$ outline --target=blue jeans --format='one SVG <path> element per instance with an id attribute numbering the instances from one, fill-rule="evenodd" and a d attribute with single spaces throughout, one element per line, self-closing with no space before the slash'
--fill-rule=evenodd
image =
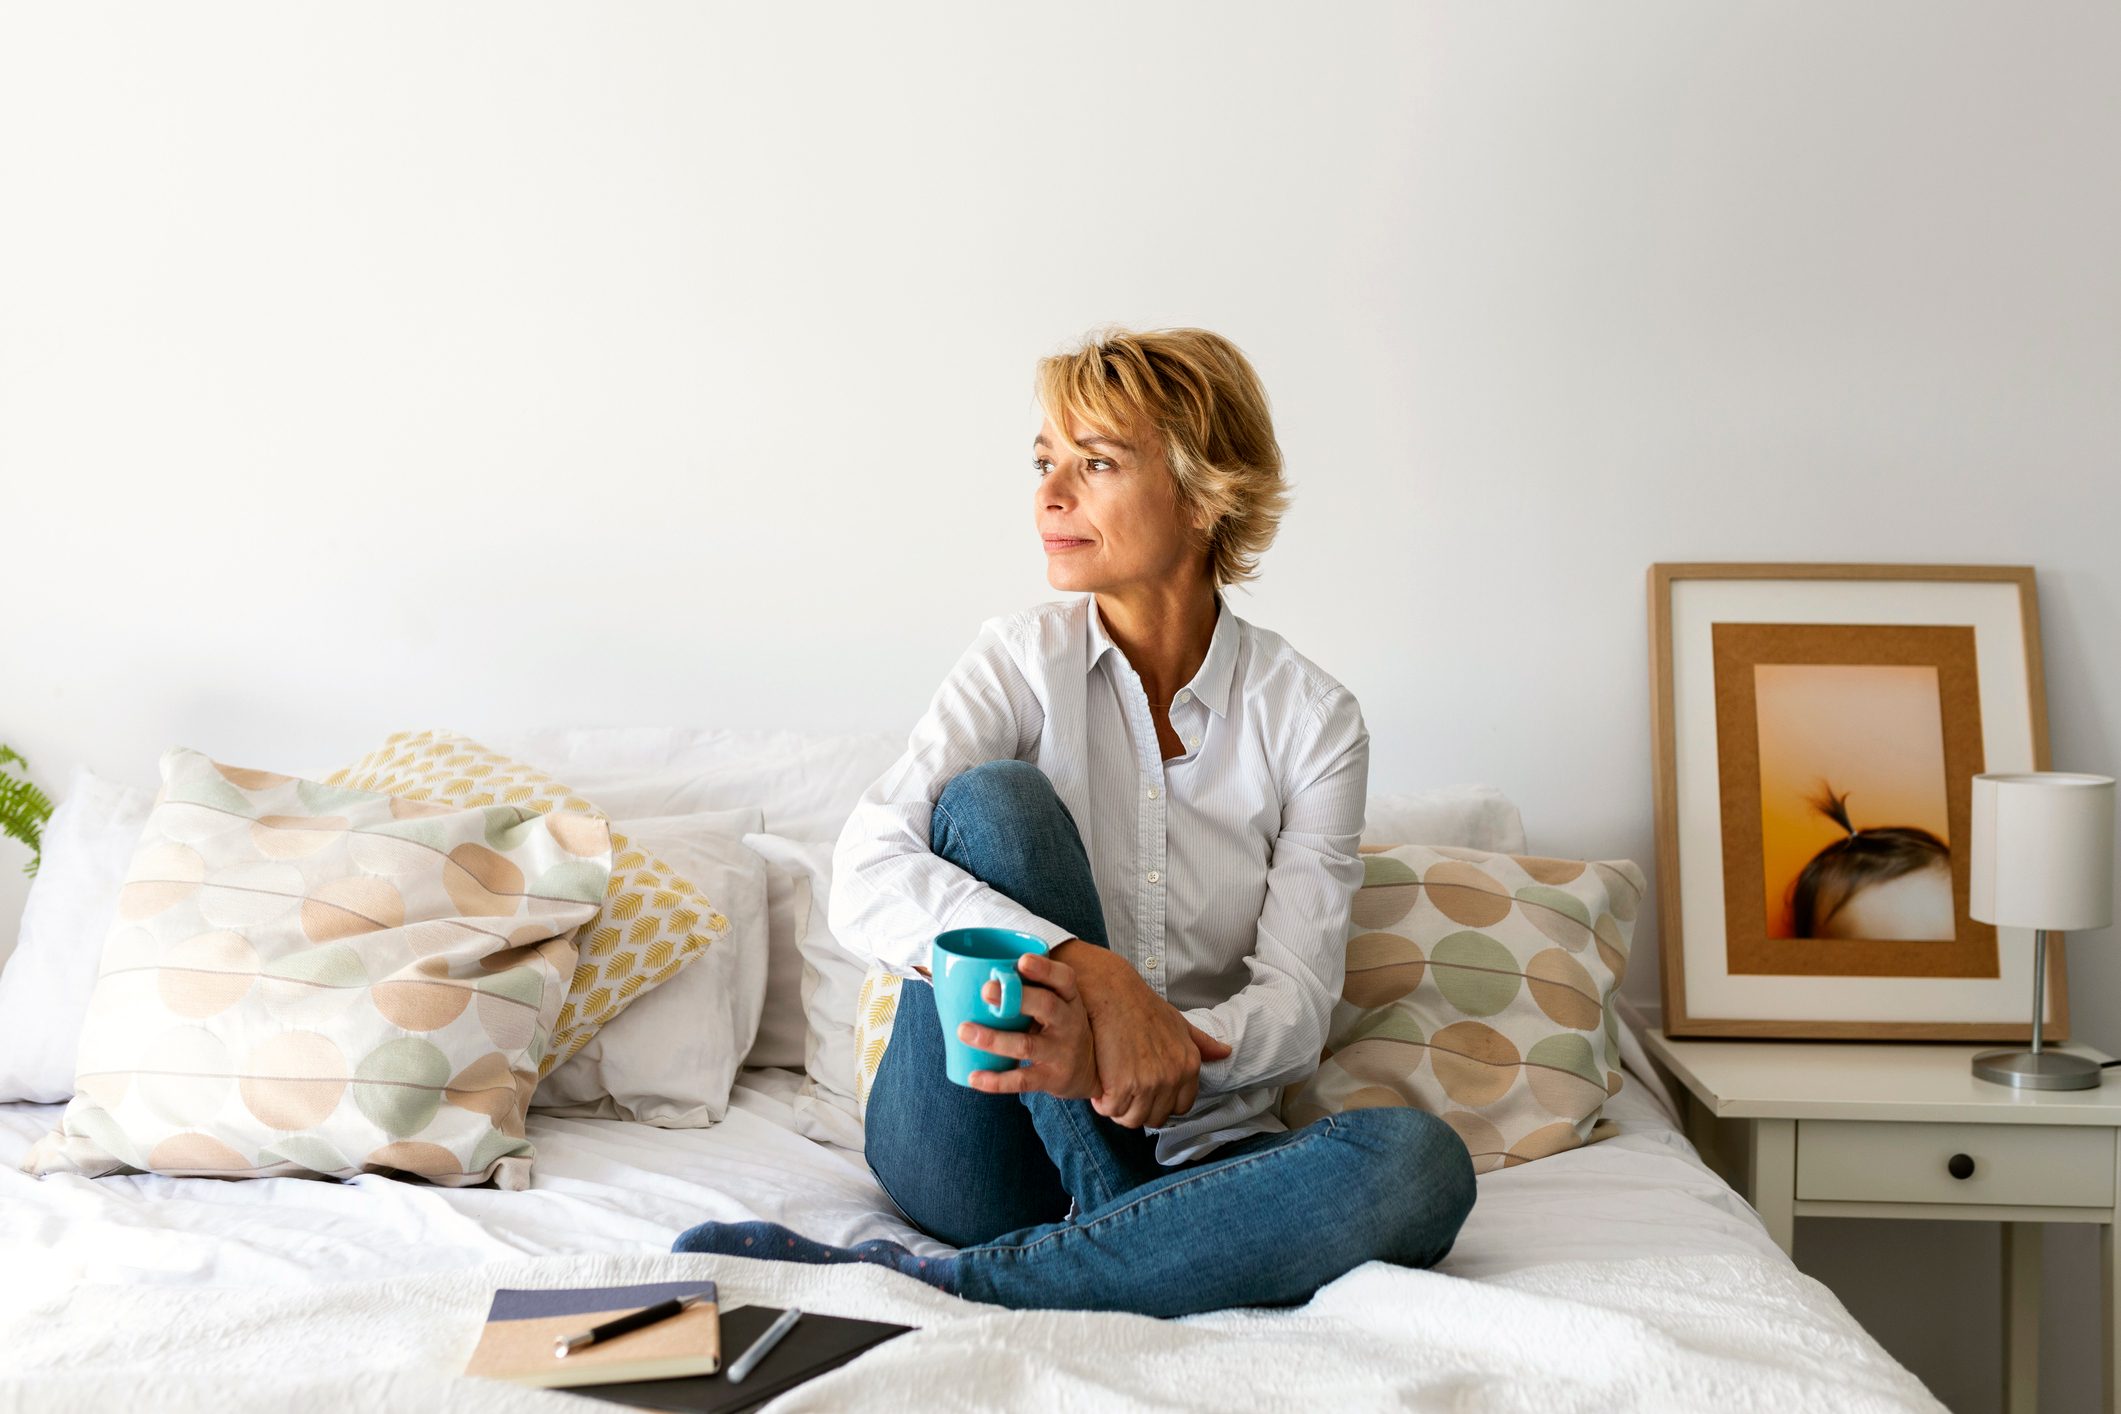
<path id="1" fill-rule="evenodd" d="M 910 1222 L 959 1249 L 960 1295 L 1005 1306 L 1124 1310 L 1166 1317 L 1228 1307 L 1300 1304 L 1326 1282 L 1369 1259 L 1430 1268 L 1448 1254 L 1477 1194 L 1470 1153 L 1455 1131 L 1434 1115 L 1411 1107 L 1364 1108 L 1322 1118 L 1299 1130 L 1247 1136 L 1175 1166 L 1156 1161 L 1153 1135 L 1100 1116 L 1088 1102 L 1039 1093 L 989 1094 L 954 1085 L 945 1075 L 941 1029 L 930 985 L 910 978 L 902 986 L 894 1029 L 871 1088 L 865 1116 L 866 1158 L 878 1181 Z M 945 784 L 931 825 L 932 850 L 1014 900 L 1096 946 L 1109 946 L 1091 868 L 1075 823 L 1043 773 L 1030 763 L 998 759 L 967 770 Z"/>

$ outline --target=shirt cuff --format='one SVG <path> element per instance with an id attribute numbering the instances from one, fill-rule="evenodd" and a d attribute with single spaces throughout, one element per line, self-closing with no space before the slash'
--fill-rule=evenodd
<path id="1" fill-rule="evenodd" d="M 1230 1074 L 1236 1053 L 1233 1047 L 1230 1055 L 1216 1060 L 1203 1059 L 1198 1072 L 1196 1108 L 1199 1100 L 1213 1094 L 1226 1093 L 1230 1088 Z M 1184 1018 L 1203 1032 L 1226 1045 L 1230 1045 L 1230 1036 L 1223 1023 L 1212 1008 L 1201 1007 L 1180 1012 Z"/>
<path id="2" fill-rule="evenodd" d="M 1049 950 L 1076 936 L 1071 930 L 1048 920 L 1017 903 L 990 886 L 953 913 L 945 930 L 973 927 L 993 927 L 1010 929 L 1030 934 L 1044 941 Z"/>

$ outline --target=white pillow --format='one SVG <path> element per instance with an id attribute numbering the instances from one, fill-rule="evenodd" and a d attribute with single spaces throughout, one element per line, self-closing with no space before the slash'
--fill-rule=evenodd
<path id="1" fill-rule="evenodd" d="M 77 1043 L 120 892 L 153 803 L 153 791 L 132 788 L 77 766 L 67 790 L 42 828 L 40 863 L 24 906 L 17 945 L 0 973 L 0 1102 L 64 1103 L 73 1096 Z"/>
<path id="2" fill-rule="evenodd" d="M 480 739 L 561 779 L 616 817 L 630 813 L 661 814 L 755 806 L 763 813 L 762 831 L 791 840 L 834 840 L 864 790 L 905 750 L 904 733 L 810 733 L 788 730 L 637 727 L 590 727 L 487 734 Z M 659 789 L 667 803 L 652 809 L 637 809 L 639 798 Z M 603 802 L 607 797 L 637 807 L 625 811 Z"/>
<path id="3" fill-rule="evenodd" d="M 811 881 L 802 870 L 767 860 L 769 939 L 766 997 L 757 1037 L 744 1065 L 803 1070 L 810 1031 L 802 994 L 804 965 L 800 942 L 811 914 Z M 747 844 L 756 849 L 756 841 L 747 839 Z"/>
<path id="4" fill-rule="evenodd" d="M 726 936 L 669 981 L 651 989 L 600 1030 L 580 1052 L 546 1076 L 534 1094 L 531 1107 L 562 1115 L 635 1120 L 666 1128 L 698 1128 L 714 1124 L 724 1117 L 736 1071 L 753 1044 L 765 1000 L 769 944 L 766 861 L 741 842 L 761 821 L 755 808 L 619 820 L 615 828 L 668 862 L 716 903 L 732 922 Z"/>
<path id="5" fill-rule="evenodd" d="M 771 863 L 786 870 L 807 884 L 807 906 L 801 913 L 802 925 L 796 935 L 800 1013 L 806 1022 L 803 1052 L 799 1062 L 817 1084 L 851 1102 L 855 1093 L 854 1013 L 867 965 L 839 944 L 827 925 L 835 841 L 798 841 L 771 834 L 746 835 L 744 842 Z"/>
<path id="6" fill-rule="evenodd" d="M 829 897 L 831 847 L 864 790 L 905 750 L 903 736 L 884 733 L 808 733 L 791 730 L 636 727 L 580 727 L 486 734 L 483 740 L 568 782 L 591 801 L 682 800 L 665 811 L 754 806 L 762 813 L 761 833 L 778 842 L 759 851 L 768 859 L 769 959 L 765 1007 L 747 1065 L 803 1069 L 816 1046 L 810 1009 L 846 1002 L 848 1021 L 825 1042 L 822 1066 L 852 1102 L 852 1009 L 860 977 L 842 997 L 841 974 L 828 955 L 824 988 L 805 983 L 806 936 L 817 919 L 811 953 L 831 944 L 823 921 Z M 796 847 L 823 841 L 822 863 L 815 863 L 817 852 Z M 844 1052 L 846 1065 L 835 1065 L 834 1053 Z"/>
<path id="7" fill-rule="evenodd" d="M 1520 811 L 1501 790 L 1493 786 L 1468 783 L 1438 787 L 1420 792 L 1369 794 L 1362 843 L 1444 845 L 1511 854 L 1528 853 Z"/>

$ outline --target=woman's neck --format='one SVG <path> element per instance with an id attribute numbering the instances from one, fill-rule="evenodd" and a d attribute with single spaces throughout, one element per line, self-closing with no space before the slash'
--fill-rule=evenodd
<path id="1" fill-rule="evenodd" d="M 1207 656 L 1220 611 L 1214 587 L 1205 581 L 1190 581 L 1184 584 L 1095 593 L 1097 609 L 1103 628 L 1138 674 L 1152 706 L 1165 707 L 1179 688 L 1190 682 Z"/>

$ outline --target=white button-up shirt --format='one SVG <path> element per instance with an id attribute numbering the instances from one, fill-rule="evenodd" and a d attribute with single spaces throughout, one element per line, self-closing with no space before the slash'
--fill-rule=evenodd
<path id="1" fill-rule="evenodd" d="M 1365 813 L 1370 738 L 1354 695 L 1274 633 L 1238 618 L 1218 591 L 1216 625 L 1205 661 L 1168 707 L 1185 752 L 1165 761 L 1140 676 L 1104 630 L 1091 593 L 987 619 L 912 731 L 906 753 L 864 792 L 837 842 L 828 923 L 840 944 L 904 977 L 927 963 L 932 937 L 951 928 L 1000 925 L 1058 944 L 1074 936 L 931 851 L 933 804 L 954 775 L 991 759 L 1011 758 L 1037 764 L 1071 812 L 1088 853 L 1112 948 L 1192 1023 L 1234 1048 L 1228 1058 L 1202 1062 L 1196 1103 L 1156 1132 L 1158 1160 L 1172 1165 L 1245 1135 L 1285 1129 L 1274 1112 L 1282 1089 L 1314 1072 L 1342 984 L 1351 907 L 1365 870 L 1358 849 Z"/>

